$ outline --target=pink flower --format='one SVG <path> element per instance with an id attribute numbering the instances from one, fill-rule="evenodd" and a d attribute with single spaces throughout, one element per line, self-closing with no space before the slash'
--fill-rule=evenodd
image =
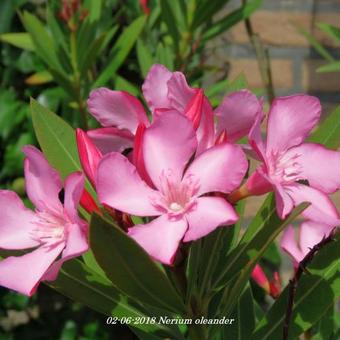
<path id="1" fill-rule="evenodd" d="M 152 182 L 148 185 L 141 178 L 135 166 L 125 157 L 118 153 L 114 152 L 105 156 L 98 166 L 97 183 L 98 196 L 101 203 L 132 215 L 157 217 L 149 223 L 142 225 L 137 225 L 129 229 L 129 235 L 133 238 L 155 259 L 167 264 L 171 264 L 181 241 L 187 242 L 203 237 L 222 224 L 232 224 L 239 218 L 231 205 L 222 198 L 206 195 L 215 192 L 229 193 L 239 185 L 247 169 L 248 164 L 245 156 L 239 146 L 226 143 L 215 146 L 206 151 L 189 163 L 197 148 L 197 139 L 192 123 L 184 116 L 176 112 L 165 112 L 156 118 L 151 126 L 145 129 L 143 136 L 142 151 L 145 169 Z"/>
<path id="2" fill-rule="evenodd" d="M 0 285 L 12 289 L 29 296 L 35 292 L 40 281 L 45 280 L 54 280 L 57 276 L 60 268 L 64 261 L 77 256 L 87 251 L 88 245 L 86 234 L 88 225 L 78 216 L 77 208 L 83 189 L 84 180 L 82 174 L 77 172 L 70 175 L 65 181 L 65 193 L 64 206 L 59 199 L 59 193 L 62 189 L 62 184 L 58 173 L 52 169 L 39 150 L 32 146 L 25 146 L 24 151 L 26 156 L 25 165 L 26 190 L 28 196 L 36 208 L 35 212 L 26 208 L 15 192 L 0 190 L 0 205 L 2 212 L 0 219 L 0 248 L 11 250 L 35 249 L 21 256 L 9 257 L 0 262 Z"/>
<path id="3" fill-rule="evenodd" d="M 245 90 L 230 94 L 224 98 L 222 104 L 214 111 L 217 119 L 216 132 L 214 121 L 214 113 L 211 105 L 201 89 L 189 87 L 184 74 L 180 72 L 171 72 L 164 65 L 154 64 L 151 68 L 142 87 L 144 97 L 154 118 L 166 112 L 175 110 L 190 119 L 197 133 L 198 146 L 196 151 L 197 155 L 215 144 L 216 137 L 215 132 L 219 136 L 224 132 L 227 136 L 229 142 L 234 142 L 247 134 L 253 124 L 258 111 L 262 109 L 262 103 L 257 100 L 256 96 Z M 138 124 L 148 126 L 149 122 L 143 107 L 137 98 L 123 91 L 114 91 L 104 88 L 99 88 L 91 92 L 88 101 L 88 108 L 90 112 L 105 128 L 89 131 L 89 135 L 104 154 L 113 151 L 122 152 L 125 148 L 131 148 Z"/>
<path id="4" fill-rule="evenodd" d="M 311 143 L 302 143 L 319 121 L 321 110 L 319 100 L 315 97 L 304 95 L 295 95 L 293 96 L 277 98 L 272 104 L 269 114 L 267 126 L 267 139 L 265 144 L 262 140 L 260 126 L 262 114 L 258 115 L 257 119 L 249 135 L 250 144 L 262 162 L 261 166 L 251 175 L 246 184 L 247 191 L 253 195 L 260 195 L 270 191 L 275 191 L 278 215 L 284 219 L 294 206 L 306 201 L 311 202 L 312 206 L 306 209 L 303 214 L 307 218 L 312 220 L 331 224 L 339 218 L 338 214 L 333 204 L 326 194 L 334 193 L 340 186 L 340 153 L 326 149 L 323 145 Z M 307 180 L 310 185 L 301 184 L 302 180 Z"/>
<path id="5" fill-rule="evenodd" d="M 295 268 L 303 259 L 315 245 L 318 244 L 323 238 L 329 236 L 335 225 L 332 226 L 307 220 L 300 225 L 299 230 L 297 237 L 295 235 L 295 231 L 293 226 L 291 225 L 286 228 L 281 239 L 280 244 L 281 248 L 290 255 L 294 262 Z"/>
<path id="6" fill-rule="evenodd" d="M 280 295 L 281 291 L 281 280 L 278 272 L 274 272 L 273 278 L 270 282 L 263 270 L 259 264 L 256 264 L 251 275 L 252 279 L 270 295 L 274 298 L 276 298 Z"/>

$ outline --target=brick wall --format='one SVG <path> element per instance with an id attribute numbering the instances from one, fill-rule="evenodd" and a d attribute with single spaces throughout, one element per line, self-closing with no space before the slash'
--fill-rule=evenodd
<path id="1" fill-rule="evenodd" d="M 340 102 L 340 73 L 316 73 L 316 68 L 324 63 L 323 59 L 309 45 L 306 39 L 294 28 L 294 22 L 312 34 L 326 46 L 331 53 L 340 60 L 340 45 L 337 45 L 320 31 L 316 24 L 320 22 L 326 22 L 340 27 L 340 0 L 264 0 L 261 7 L 251 18 L 254 31 L 259 34 L 263 42 L 269 49 L 271 64 L 276 95 L 285 95 L 300 92 L 305 92 L 316 95 L 322 100 L 327 111 Z M 214 63 L 225 66 L 226 60 L 230 60 L 229 73 L 232 78 L 244 71 L 252 89 L 257 89 L 262 87 L 261 79 L 254 51 L 247 36 L 244 23 L 240 23 L 218 40 L 214 48 Z M 227 12 L 240 5 L 241 1 L 232 0 L 226 7 Z"/>

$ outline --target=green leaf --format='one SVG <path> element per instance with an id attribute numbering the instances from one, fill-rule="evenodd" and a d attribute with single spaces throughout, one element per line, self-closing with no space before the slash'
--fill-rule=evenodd
<path id="1" fill-rule="evenodd" d="M 205 23 L 211 20 L 214 15 L 215 14 L 229 2 L 229 0 L 213 0 L 215 1 L 207 0 L 201 0 L 196 2 L 197 4 L 197 8 L 195 8 L 193 21 L 191 29 L 193 31 L 198 27 L 204 23 Z"/>
<path id="2" fill-rule="evenodd" d="M 334 61 L 334 58 L 313 35 L 308 32 L 303 28 L 299 25 L 295 24 L 293 24 L 300 33 L 305 36 L 305 37 L 311 46 L 325 59 L 330 62 Z"/>
<path id="3" fill-rule="evenodd" d="M 49 162 L 60 174 L 64 178 L 74 171 L 81 171 L 81 169 L 76 142 L 75 130 L 61 118 L 41 105 L 31 97 L 31 111 L 34 129 L 38 140 L 46 158 Z"/>
<path id="4" fill-rule="evenodd" d="M 103 2 L 102 0 L 90 0 L 89 3 L 89 18 L 90 22 L 96 22 L 100 19 L 102 10 Z"/>
<path id="5" fill-rule="evenodd" d="M 144 43 L 142 39 L 138 39 L 137 42 L 137 55 L 139 66 L 141 70 L 143 77 L 147 77 L 146 76 L 149 70 L 153 64 L 153 58 L 149 50 L 145 44 Z"/>
<path id="6" fill-rule="evenodd" d="M 46 70 L 45 70 L 32 74 L 32 75 L 25 79 L 25 83 L 29 85 L 36 85 L 45 84 L 51 82 L 53 79 L 51 73 Z"/>
<path id="7" fill-rule="evenodd" d="M 257 215 L 261 215 L 263 219 L 257 219 L 257 226 L 252 228 L 252 236 L 245 234 L 240 243 L 228 256 L 226 262 L 226 267 L 217 280 L 216 285 L 216 291 L 226 286 L 224 296 L 222 297 L 219 310 L 220 315 L 228 315 L 232 310 L 239 297 L 248 281 L 253 269 L 270 245 L 275 239 L 302 211 L 308 207 L 308 203 L 301 204 L 292 211 L 288 218 L 284 221 L 280 220 L 276 214 L 276 206 L 271 194 L 271 200 L 263 205 Z"/>
<path id="8" fill-rule="evenodd" d="M 36 52 L 43 60 L 47 64 L 53 69 L 57 71 L 61 74 L 63 74 L 63 70 L 61 69 L 60 64 L 57 57 L 56 52 L 55 46 L 52 37 L 48 33 L 45 27 L 39 19 L 33 15 L 25 11 L 21 17 L 24 26 L 29 33 L 35 47 Z"/>
<path id="9" fill-rule="evenodd" d="M 90 243 L 96 259 L 99 264 L 113 284 L 123 292 L 140 302 L 148 304 L 157 308 L 160 308 L 175 312 L 185 313 L 185 307 L 179 296 L 169 282 L 165 275 L 138 244 L 112 223 L 102 218 L 97 214 L 93 214 L 91 219 L 90 232 Z"/>
<path id="10" fill-rule="evenodd" d="M 340 28 L 334 26 L 330 24 L 324 23 L 318 23 L 317 25 L 318 27 L 332 38 L 334 39 L 336 43 L 340 44 Z"/>
<path id="11" fill-rule="evenodd" d="M 146 20 L 146 16 L 141 16 L 132 22 L 123 32 L 119 37 L 112 49 L 110 56 L 110 60 L 108 64 L 100 74 L 97 79 L 93 86 L 93 88 L 99 87 L 105 85 L 108 80 L 112 79 L 116 72 L 123 63 L 130 52 L 132 48 L 140 34 L 145 24 Z"/>
<path id="12" fill-rule="evenodd" d="M 29 34 L 24 32 L 25 33 L 9 33 L 1 34 L 0 37 L 0 41 L 5 42 L 3 43 L 8 43 L 14 46 L 25 50 L 34 51 L 35 47 L 31 38 Z"/>
<path id="13" fill-rule="evenodd" d="M 133 84 L 124 78 L 118 75 L 114 78 L 115 86 L 115 90 L 117 90 L 126 91 L 135 96 L 137 96 L 140 94 L 140 90 Z"/>
<path id="14" fill-rule="evenodd" d="M 161 10 L 161 14 L 164 21 L 165 22 L 168 29 L 169 34 L 171 37 L 173 42 L 176 49 L 178 49 L 179 37 L 180 37 L 178 29 L 176 17 L 175 18 L 172 8 L 174 7 L 170 4 L 169 0 L 163 0 L 160 2 Z"/>
<path id="15" fill-rule="evenodd" d="M 319 67 L 317 70 L 318 73 L 333 72 L 339 72 L 340 70 L 340 61 L 335 61 Z"/>
<path id="16" fill-rule="evenodd" d="M 236 319 L 232 325 L 226 325 L 223 329 L 224 337 L 222 337 L 226 339 L 241 340 L 249 340 L 255 326 L 254 298 L 251 289 L 249 284 L 239 299 L 234 310 L 230 317 Z"/>
<path id="17" fill-rule="evenodd" d="M 340 296 L 340 261 L 339 257 L 340 237 L 335 241 L 325 246 L 318 252 L 310 265 L 307 266 L 308 274 L 303 274 L 298 284 L 294 301 L 293 312 L 289 330 L 290 339 L 296 339 L 300 334 L 309 329 L 321 318 L 334 303 L 335 299 Z M 286 288 L 255 329 L 252 339 L 256 340 L 260 340 L 281 338 L 283 326 L 288 299 L 288 293 L 289 287 Z"/>
<path id="18" fill-rule="evenodd" d="M 105 315 L 117 317 L 118 319 L 131 317 L 134 321 L 143 318 L 147 318 L 151 315 L 142 311 L 144 309 L 139 306 L 133 301 L 122 294 L 113 286 L 109 280 L 99 275 L 79 260 L 72 260 L 64 263 L 56 281 L 49 283 L 51 287 L 62 294 L 95 310 Z M 132 322 L 128 325 L 162 337 L 168 337 L 173 333 L 168 326 L 156 324 Z"/>
<path id="19" fill-rule="evenodd" d="M 338 107 L 330 114 L 328 116 L 320 125 L 315 132 L 314 131 L 308 140 L 309 142 L 318 143 L 324 144 L 327 148 L 333 149 L 337 149 L 340 145 L 340 137 L 339 139 L 340 131 L 340 107 Z"/>
<path id="20" fill-rule="evenodd" d="M 254 0 L 248 2 L 243 6 L 227 15 L 221 19 L 211 25 L 209 29 L 207 29 L 203 36 L 203 42 L 211 39 L 231 28 L 239 22 L 249 17 L 261 4 L 263 0 Z"/>
<path id="21" fill-rule="evenodd" d="M 170 70 L 174 70 L 174 61 L 175 57 L 173 51 L 169 46 L 165 45 L 161 42 L 159 42 L 157 46 L 156 54 L 156 58 L 155 62 L 157 62 L 165 66 Z"/>

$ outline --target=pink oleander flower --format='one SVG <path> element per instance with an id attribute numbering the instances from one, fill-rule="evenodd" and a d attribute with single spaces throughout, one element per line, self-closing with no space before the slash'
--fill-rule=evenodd
<path id="1" fill-rule="evenodd" d="M 165 112 L 155 118 L 153 124 L 144 130 L 141 146 L 145 169 L 151 182 L 147 184 L 142 178 L 135 166 L 125 157 L 119 153 L 115 152 L 105 155 L 98 165 L 97 178 L 97 188 L 99 200 L 103 204 L 132 215 L 155 217 L 151 222 L 143 225 L 137 225 L 129 229 L 129 235 L 137 242 L 155 259 L 167 264 L 172 264 L 177 250 L 180 243 L 195 240 L 204 236 L 211 232 L 220 225 L 234 224 L 238 217 L 233 207 L 223 198 L 210 195 L 216 192 L 228 193 L 238 187 L 245 174 L 248 166 L 246 158 L 240 147 L 236 145 L 225 143 L 212 147 L 191 161 L 197 147 L 197 139 L 192 123 L 184 116 L 176 112 Z"/>
<path id="2" fill-rule="evenodd" d="M 144 97 L 150 109 L 153 119 L 169 110 L 175 110 L 189 118 L 197 132 L 198 146 L 195 154 L 199 154 L 215 144 L 215 140 L 224 132 L 229 142 L 233 142 L 248 134 L 257 114 L 261 109 L 262 105 L 253 94 L 246 90 L 242 90 L 226 96 L 220 106 L 216 108 L 215 112 L 217 123 L 215 128 L 214 119 L 214 112 L 202 89 L 190 88 L 183 73 L 179 72 L 172 72 L 162 65 L 156 64 L 151 67 L 142 87 Z M 113 151 L 121 152 L 125 149 L 132 147 L 137 128 L 142 123 L 146 128 L 150 124 L 143 107 L 137 98 L 123 91 L 114 91 L 104 88 L 99 88 L 91 92 L 88 101 L 89 112 L 100 122 L 103 128 L 89 131 L 88 134 L 103 154 Z"/>
<path id="3" fill-rule="evenodd" d="M 64 261 L 78 256 L 88 250 L 87 234 L 87 224 L 78 216 L 77 209 L 80 198 L 83 192 L 84 181 L 82 173 L 76 172 L 68 176 L 65 181 L 65 188 L 64 205 L 60 201 L 58 196 L 62 188 L 62 183 L 58 174 L 48 163 L 40 151 L 32 146 L 25 146 L 24 151 L 26 156 L 25 166 L 26 191 L 29 198 L 36 208 L 35 212 L 25 207 L 21 200 L 15 192 L 0 189 L 0 205 L 2 212 L 0 219 L 0 248 L 10 250 L 18 250 L 33 249 L 21 256 L 10 256 L 0 262 L 0 285 L 17 291 L 23 294 L 30 296 L 35 292 L 41 280 L 55 280 Z"/>
<path id="4" fill-rule="evenodd" d="M 289 254 L 293 261 L 295 267 L 299 266 L 298 265 L 314 246 L 320 242 L 323 238 L 329 236 L 329 235 L 337 224 L 332 225 L 324 224 L 307 220 L 302 223 L 299 227 L 298 231 L 298 235 L 295 235 L 295 231 L 293 226 L 289 225 L 285 230 L 281 239 L 280 244 L 281 248 L 287 253 Z"/>
<path id="5" fill-rule="evenodd" d="M 334 205 L 327 195 L 337 190 L 340 186 L 340 152 L 329 150 L 322 145 L 311 143 L 302 143 L 319 121 L 321 112 L 320 102 L 317 98 L 306 95 L 295 95 L 286 97 L 277 98 L 271 106 L 268 118 L 266 143 L 264 143 L 261 136 L 260 124 L 262 119 L 262 114 L 259 114 L 249 135 L 250 144 L 262 163 L 246 182 L 246 190 L 252 195 L 260 195 L 270 191 L 275 191 L 278 215 L 284 219 L 293 207 L 303 202 L 311 202 L 312 206 L 306 209 L 303 214 L 306 218 L 323 223 L 333 224 L 339 217 Z M 304 179 L 308 181 L 308 185 L 303 184 Z"/>
<path id="6" fill-rule="evenodd" d="M 271 295 L 274 299 L 278 297 L 281 293 L 281 280 L 278 272 L 274 272 L 273 277 L 271 281 L 269 281 L 261 266 L 258 264 L 256 264 L 251 275 L 252 279 L 261 287 L 265 290 L 267 294 Z"/>

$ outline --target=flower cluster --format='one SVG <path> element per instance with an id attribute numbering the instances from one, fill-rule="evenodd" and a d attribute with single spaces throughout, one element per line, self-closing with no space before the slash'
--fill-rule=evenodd
<path id="1" fill-rule="evenodd" d="M 0 248 L 12 250 L 27 249 L 32 251 L 16 257 L 8 257 L 0 262 L 0 284 L 28 295 L 33 294 L 40 280 L 54 280 L 63 262 L 88 250 L 87 223 L 79 217 L 77 210 L 79 202 L 88 212 L 106 210 L 117 220 L 122 228 L 154 259 L 168 265 L 173 264 L 181 244 L 202 238 L 218 227 L 232 225 L 239 219 L 233 204 L 239 200 L 252 195 L 261 195 L 271 191 L 275 193 L 278 214 L 283 220 L 294 207 L 303 202 L 312 203 L 303 213 L 305 221 L 301 224 L 299 237 L 296 241 L 293 227 L 289 226 L 283 235 L 281 246 L 298 264 L 311 246 L 318 242 L 339 224 L 339 214 L 328 195 L 340 188 L 340 153 L 316 144 L 303 142 L 320 119 L 321 110 L 319 102 L 315 97 L 304 95 L 277 98 L 269 110 L 265 142 L 260 127 L 264 118 L 263 102 L 246 89 L 226 95 L 219 106 L 213 109 L 202 89 L 189 87 L 183 73 L 170 71 L 163 66 L 155 64 L 149 71 L 142 88 L 144 97 L 150 111 L 149 117 L 141 101 L 129 93 L 101 88 L 92 91 L 88 100 L 88 111 L 103 127 L 88 131 L 77 130 L 76 134 L 80 160 L 85 174 L 96 191 L 101 207 L 97 206 L 93 198 L 83 188 L 84 179 L 81 173 L 73 173 L 65 180 L 64 199 L 60 200 L 62 185 L 58 174 L 47 163 L 40 151 L 30 146 L 25 148 L 25 171 L 27 195 L 36 207 L 36 212 L 26 209 L 16 194 L 8 191 L 0 191 L 0 204 L 4 212 L 0 218 Z M 273 295 L 277 295 L 277 274 L 270 285 L 261 269 L 257 265 L 253 274 L 254 278 Z M 248 163 L 246 155 L 258 161 L 260 166 L 246 179 Z M 136 225 L 132 222 L 137 215 L 145 222 Z M 240 138 L 249 137 L 249 145 L 240 143 Z"/>

